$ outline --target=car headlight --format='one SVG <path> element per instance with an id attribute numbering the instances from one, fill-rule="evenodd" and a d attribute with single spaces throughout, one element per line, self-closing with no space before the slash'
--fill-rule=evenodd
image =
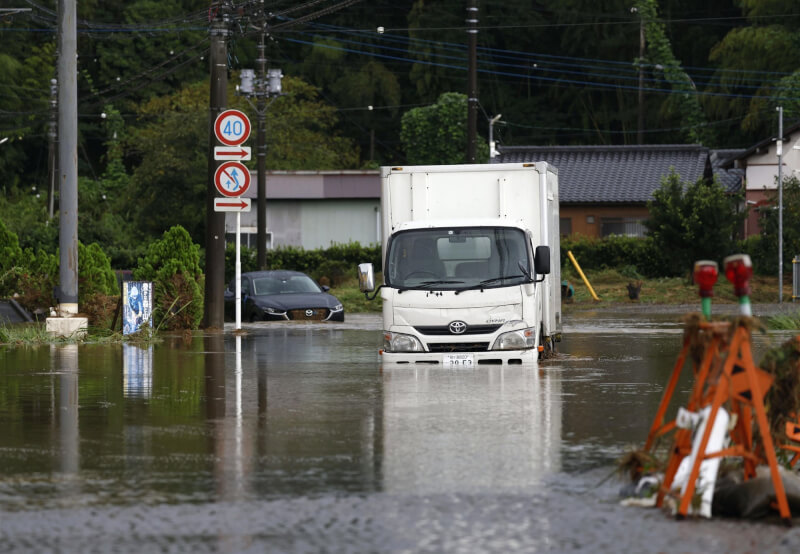
<path id="1" fill-rule="evenodd" d="M 423 352 L 424 349 L 420 341 L 414 336 L 405 334 L 389 332 L 388 331 L 384 333 L 384 351 L 391 352 Z"/>
<path id="2" fill-rule="evenodd" d="M 535 328 L 527 328 L 504 333 L 498 336 L 493 345 L 491 350 L 521 350 L 533 348 L 535 345 L 536 337 Z"/>
<path id="3" fill-rule="evenodd" d="M 285 311 L 270 307 L 264 307 L 262 308 L 265 313 L 271 314 L 284 315 Z"/>
<path id="4" fill-rule="evenodd" d="M 338 312 L 343 310 L 343 305 L 341 304 L 337 304 L 330 310 L 333 312 Z"/>

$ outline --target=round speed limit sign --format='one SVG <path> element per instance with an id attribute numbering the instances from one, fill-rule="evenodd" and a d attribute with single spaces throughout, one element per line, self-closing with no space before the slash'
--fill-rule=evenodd
<path id="1" fill-rule="evenodd" d="M 219 141 L 227 146 L 238 146 L 247 140 L 250 134 L 251 128 L 250 122 L 247 116 L 239 110 L 230 109 L 224 111 L 217 116 L 214 127 L 216 137 Z"/>

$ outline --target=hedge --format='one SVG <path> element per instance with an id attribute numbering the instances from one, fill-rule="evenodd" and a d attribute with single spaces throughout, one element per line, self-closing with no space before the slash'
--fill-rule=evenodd
<path id="1" fill-rule="evenodd" d="M 344 279 L 356 276 L 356 268 L 359 263 L 371 262 L 380 272 L 381 260 L 381 247 L 377 245 L 363 246 L 356 241 L 346 244 L 337 244 L 325 249 L 306 250 L 298 247 L 281 247 L 267 251 L 267 268 L 272 269 L 284 269 L 300 271 L 308 274 L 317 280 L 326 277 L 335 285 Z M 241 272 L 254 271 L 258 269 L 255 249 L 241 247 Z M 233 279 L 235 268 L 235 246 L 229 245 L 226 250 L 225 278 L 227 284 Z"/>

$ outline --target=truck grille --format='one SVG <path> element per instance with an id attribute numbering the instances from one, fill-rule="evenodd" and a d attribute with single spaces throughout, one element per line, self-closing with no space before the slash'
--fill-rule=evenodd
<path id="1" fill-rule="evenodd" d="M 465 343 L 428 343 L 427 345 L 430 352 L 444 353 L 453 352 L 464 352 L 487 351 L 489 347 L 489 342 L 467 342 Z"/>
<path id="2" fill-rule="evenodd" d="M 312 309 L 301 309 L 291 310 L 287 312 L 289 319 L 294 320 L 323 320 L 328 317 L 328 309 L 324 308 L 316 308 Z"/>
<path id="3" fill-rule="evenodd" d="M 419 326 L 413 328 L 423 335 L 440 336 L 448 336 L 452 335 L 448 325 L 442 325 L 440 326 Z M 502 324 L 492 324 L 490 325 L 468 325 L 466 331 L 460 335 L 491 334 L 501 327 Z"/>

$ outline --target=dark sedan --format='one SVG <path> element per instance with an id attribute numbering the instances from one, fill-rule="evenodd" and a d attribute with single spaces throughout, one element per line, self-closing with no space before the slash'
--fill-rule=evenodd
<path id="1" fill-rule="evenodd" d="M 241 277 L 242 321 L 290 320 L 333 321 L 344 321 L 344 311 L 341 302 L 335 297 L 327 292 L 329 287 L 319 285 L 307 275 L 301 272 L 284 270 L 245 272 Z M 225 292 L 225 304 L 226 316 L 232 321 L 235 317 L 235 279 Z"/>

